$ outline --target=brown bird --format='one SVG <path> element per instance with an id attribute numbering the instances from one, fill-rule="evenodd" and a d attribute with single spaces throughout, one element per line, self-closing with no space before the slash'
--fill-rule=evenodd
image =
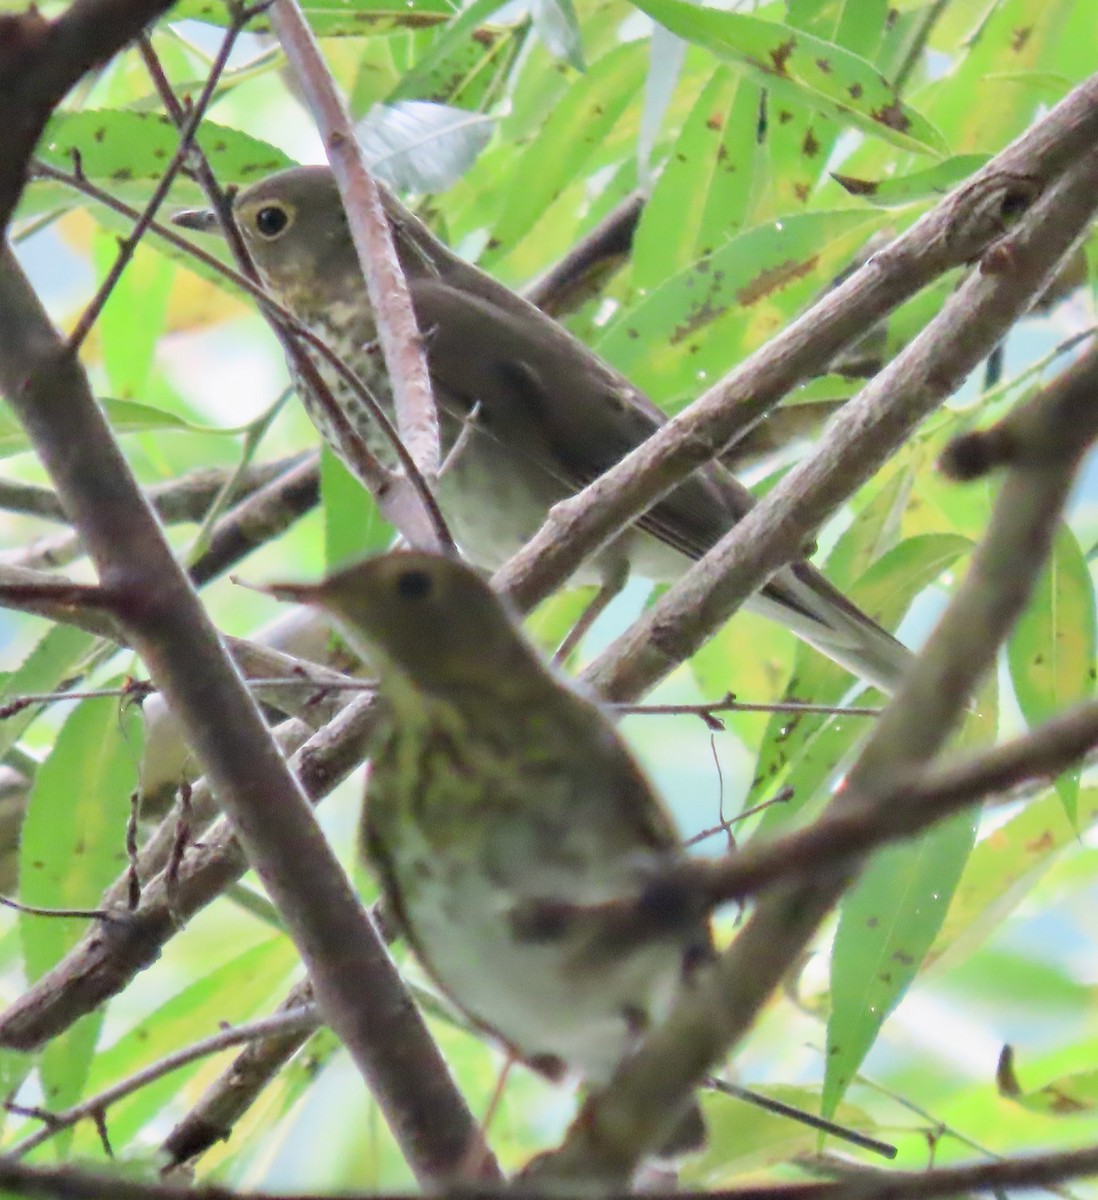
<path id="1" fill-rule="evenodd" d="M 279 598 L 317 604 L 332 614 L 377 673 L 386 712 L 371 757 L 362 825 L 362 847 L 397 925 L 437 984 L 476 1024 L 500 1039 L 520 1058 L 553 1076 L 567 1066 L 591 1083 L 604 1084 L 649 1025 L 662 1019 L 692 971 L 712 953 L 708 922 L 646 886 L 683 854 L 676 826 L 605 712 L 546 667 L 496 594 L 474 570 L 456 560 L 419 552 L 398 552 L 365 561 L 315 585 L 279 584 L 266 589 Z M 664 1151 L 691 1149 L 703 1139 L 701 1115 L 691 1106 Z M 626 935 L 598 910 L 603 901 L 635 901 L 641 916 Z"/>
<path id="2" fill-rule="evenodd" d="M 424 342 L 440 419 L 444 453 L 466 432 L 462 447 L 437 485 L 440 506 L 460 546 L 474 564 L 490 570 L 502 564 L 541 526 L 551 506 L 581 489 L 651 435 L 666 419 L 650 400 L 555 321 L 449 250 L 394 198 L 386 196 L 387 209 Z M 390 407 L 391 396 L 376 338 L 375 322 L 334 178 L 326 167 L 306 167 L 279 172 L 242 191 L 234 201 L 234 213 L 266 286 L 301 321 L 326 340 Z M 714 544 L 752 505 L 751 493 L 714 462 L 692 474 L 607 546 L 576 575 L 576 582 L 619 582 L 629 573 L 671 582 Z M 893 691 L 910 659 L 909 651 L 802 561 L 779 571 L 749 604 L 867 681 Z M 329 367 L 317 362 L 352 423 L 377 455 L 393 463 L 391 449 L 357 398 Z M 353 459 L 306 386 L 298 388 L 317 429 L 354 470 Z M 200 229 L 216 228 L 211 212 L 199 210 L 177 215 L 177 223 Z"/>

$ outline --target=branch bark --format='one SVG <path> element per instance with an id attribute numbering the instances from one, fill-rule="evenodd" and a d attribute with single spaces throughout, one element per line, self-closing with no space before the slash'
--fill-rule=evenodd
<path id="1" fill-rule="evenodd" d="M 975 271 L 949 299 L 934 320 L 828 423 L 813 454 L 794 468 L 700 561 L 693 566 L 586 670 L 583 678 L 604 698 L 621 702 L 643 694 L 689 656 L 776 570 L 799 557 L 827 517 L 849 498 L 911 434 L 921 420 L 946 400 L 1030 306 L 1090 222 L 1098 205 L 1098 122 L 1091 130 L 1092 141 L 1057 185 L 1050 187 L 994 252 L 1006 265 L 993 273 L 990 267 Z"/>
<path id="2" fill-rule="evenodd" d="M 864 334 L 865 330 L 947 270 L 979 257 L 1004 230 L 1003 215 L 1027 204 L 1072 163 L 1091 151 L 1098 134 L 1098 75 L 1081 84 L 1035 125 L 871 260 L 625 458 L 573 498 L 556 506 L 533 539 L 492 580 L 524 612 L 537 603 L 619 530 L 630 523 L 697 466 L 720 454 L 725 446 L 752 427 L 792 389 Z"/>
<path id="3" fill-rule="evenodd" d="M 988 533 L 975 554 L 967 576 L 893 702 L 887 707 L 827 812 L 871 812 L 893 793 L 894 780 L 918 771 L 938 753 L 1026 603 L 1048 553 L 1081 458 L 1098 434 L 1098 350 L 1093 348 L 1010 420 L 1026 450 L 1013 461 L 996 501 Z M 668 1019 L 618 1070 L 606 1089 L 588 1099 L 561 1150 L 538 1161 L 535 1173 L 555 1185 L 595 1181 L 611 1188 L 627 1179 L 643 1153 L 668 1135 L 695 1085 L 748 1031 L 764 1003 L 857 873 L 852 867 L 823 864 L 811 879 L 782 883 L 761 900 L 732 945 L 681 999 Z"/>
<path id="4" fill-rule="evenodd" d="M 362 270 L 392 391 L 398 431 L 427 487 L 434 488 L 440 465 L 439 421 L 425 356 L 408 289 L 379 191 L 353 133 L 349 116 L 296 0 L 275 0 L 269 17 L 319 130 L 347 212 L 349 227 Z M 444 529 L 437 531 L 442 539 L 434 548 L 446 550 L 454 547 Z"/>
<path id="5" fill-rule="evenodd" d="M 92 395 L 85 374 L 57 333 L 10 249 L 4 248 L 0 262 L 0 384 L 52 478 L 60 499 L 86 544 L 112 612 L 181 722 L 192 748 L 302 954 L 326 1017 L 348 1047 L 416 1174 L 426 1182 L 454 1172 L 481 1138 L 476 1125 L 366 914 L 319 829 L 245 685 L 164 538 Z M 109 55 L 166 6 L 79 0 L 57 22 L 47 22 L 32 12 L 17 25 L 6 22 L 0 78 L 11 103 L 0 152 L 0 228 L 5 228 L 25 175 L 27 158 L 52 106 L 85 69 Z"/>

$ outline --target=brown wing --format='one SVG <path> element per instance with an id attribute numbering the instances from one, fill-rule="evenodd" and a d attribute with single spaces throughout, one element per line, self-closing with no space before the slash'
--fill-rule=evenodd
<path id="1" fill-rule="evenodd" d="M 666 419 L 650 401 L 558 324 L 512 295 L 505 304 L 434 278 L 412 280 L 412 293 L 433 374 L 462 417 L 479 402 L 478 427 L 527 457 L 560 485 L 562 498 L 583 488 L 651 435 Z M 760 592 L 760 607 L 848 669 L 887 690 L 894 690 L 910 662 L 910 651 L 848 601 L 805 561 L 777 573 Z M 638 526 L 691 559 L 701 558 L 755 503 L 749 491 L 720 466 L 711 463 L 695 471 L 637 521 Z"/>

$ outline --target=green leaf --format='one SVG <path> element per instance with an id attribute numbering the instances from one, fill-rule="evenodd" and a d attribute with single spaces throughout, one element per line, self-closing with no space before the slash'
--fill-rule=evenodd
<path id="1" fill-rule="evenodd" d="M 648 293 L 613 321 L 595 348 L 660 403 L 693 397 L 785 324 L 846 262 L 880 224 L 880 215 L 848 211 L 804 213 L 747 230 Z"/>
<path id="2" fill-rule="evenodd" d="M 1057 1078 L 1032 1091 L 1024 1092 L 1015 1072 L 1013 1047 L 1005 1046 L 1001 1055 L 996 1074 L 999 1093 L 1026 1111 L 1047 1116 L 1073 1116 L 1094 1111 L 1098 1104 L 1098 1070 L 1094 1069 L 1076 1072 Z"/>
<path id="3" fill-rule="evenodd" d="M 1078 794 L 1077 822 L 1069 819 L 1059 794 L 1052 790 L 1028 802 L 1023 809 L 979 841 L 970 858 L 948 914 L 932 950 L 935 957 L 971 955 L 1027 897 L 1066 850 L 1078 844 L 1079 830 L 1089 828 L 1098 818 L 1098 789 L 1083 787 Z"/>
<path id="4" fill-rule="evenodd" d="M 95 908 L 102 891 L 117 875 L 125 863 L 125 830 L 141 757 L 142 729 L 140 714 L 134 707 L 121 708 L 117 697 L 85 699 L 75 707 L 63 725 L 50 754 L 37 773 L 22 829 L 20 852 L 20 894 L 24 903 L 47 908 Z M 41 1058 L 40 1075 L 47 1105 L 53 1109 L 73 1104 L 81 1095 L 105 1010 L 101 1007 L 49 1042 Z M 19 914 L 26 972 L 31 980 L 40 978 L 77 942 L 88 924 L 83 920 Z"/>
<path id="5" fill-rule="evenodd" d="M 1023 130 L 1039 109 L 1050 106 L 1070 85 L 1065 77 L 1056 93 L 1049 90 L 1048 70 L 1062 70 L 1063 50 L 1093 37 L 1091 15 L 1078 5 L 1032 0 L 1004 0 L 993 7 L 957 68 L 928 88 L 922 101 L 929 118 L 934 121 L 954 152 L 985 152 L 989 147 L 1002 145 Z"/>
<path id="6" fill-rule="evenodd" d="M 498 36 L 479 29 L 501 6 L 501 0 L 475 0 L 452 16 L 449 23 L 437 31 L 428 47 L 416 55 L 388 97 L 390 101 L 409 98 L 431 99 L 455 103 L 452 81 L 456 78 L 464 81 L 480 59 L 479 53 L 470 61 L 471 48 L 478 47 L 481 35 L 490 38 L 489 46 L 497 44 Z"/>
<path id="7" fill-rule="evenodd" d="M 93 635 L 71 626 L 59 624 L 51 627 L 26 657 L 18 669 L 7 676 L 0 687 L 0 700 L 6 702 L 20 696 L 53 692 L 75 670 L 78 663 L 88 655 L 97 640 Z M 26 729 L 41 711 L 40 706 L 30 705 L 0 721 L 0 757 L 16 744 Z"/>
<path id="8" fill-rule="evenodd" d="M 751 16 L 701 7 L 682 0 L 633 0 L 637 6 L 680 37 L 704 47 L 725 60 L 745 67 L 774 95 L 792 98 L 904 149 L 940 154 L 947 148 L 940 134 L 921 114 L 898 99 L 887 80 L 870 63 L 839 46 L 778 23 Z"/>
<path id="9" fill-rule="evenodd" d="M 767 798 L 780 785 L 794 790 L 791 802 L 765 811 L 754 836 L 767 837 L 797 818 L 803 806 L 815 798 L 858 739 L 866 734 L 865 718 L 777 713 L 771 719 L 760 752 L 748 802 L 751 806 Z M 847 591 L 851 599 L 887 628 L 894 628 L 914 598 L 971 547 L 968 540 L 947 534 L 930 534 L 903 541 L 874 562 Z M 836 704 L 851 687 L 851 675 L 810 647 L 800 646 L 786 698 Z M 834 552 L 840 562 L 849 556 L 856 565 L 861 556 L 848 550 L 851 542 L 862 543 L 865 529 L 875 533 L 879 528 L 879 512 L 870 509 L 840 540 Z M 871 704 L 878 694 L 872 692 L 860 699 Z"/>
<path id="10" fill-rule="evenodd" d="M 819 1134 L 808 1126 L 728 1095 L 707 1093 L 702 1103 L 708 1135 L 705 1151 L 684 1160 L 679 1183 L 684 1187 L 722 1189 L 731 1179 L 791 1161 L 801 1156 L 810 1157 L 816 1155 Z M 819 1088 L 770 1085 L 756 1088 L 752 1088 L 773 1099 L 808 1112 L 816 1112 L 819 1106 Z M 850 1104 L 844 1104 L 836 1115 L 838 1121 L 849 1128 L 870 1134 L 875 1132 L 874 1122 L 866 1112 Z"/>
<path id="11" fill-rule="evenodd" d="M 925 169 L 878 180 L 861 179 L 837 173 L 833 177 L 850 194 L 863 199 L 876 206 L 884 208 L 898 207 L 943 195 L 983 166 L 989 160 L 985 154 L 963 154 L 953 156 Z"/>
<path id="12" fill-rule="evenodd" d="M 524 184 L 511 190 L 494 232 L 494 239 L 505 248 L 521 239 L 593 157 L 643 84 L 645 68 L 644 44 L 634 42 L 623 45 L 600 58 L 568 91 L 514 166 L 514 176 Z"/>
<path id="13" fill-rule="evenodd" d="M 821 1109 L 825 1116 L 832 1115 L 886 1019 L 905 994 L 939 930 L 975 838 L 975 821 L 970 813 L 962 813 L 912 843 L 890 847 L 878 852 L 843 902 L 831 960 L 831 1014 L 828 1022 L 825 1082 Z"/>
<path id="14" fill-rule="evenodd" d="M 102 184 L 124 184 L 136 181 L 157 182 L 179 147 L 179 134 L 168 117 L 155 113 L 104 109 L 57 113 L 49 120 L 36 152 L 47 163 L 64 170 L 72 170 L 74 150 L 79 155 L 82 171 L 89 180 Z M 283 151 L 244 132 L 204 120 L 198 140 L 216 174 L 223 179 L 244 185 L 274 172 L 296 164 Z"/>
<path id="15" fill-rule="evenodd" d="M 321 454 L 320 488 L 324 519 L 325 561 L 330 572 L 389 547 L 394 535 L 393 527 L 381 516 L 372 497 L 336 456 L 324 445 Z"/>
<path id="16" fill-rule="evenodd" d="M 96 1058 L 88 1080 L 87 1092 L 94 1094 L 156 1060 L 198 1040 L 216 1034 L 226 1023 L 236 1024 L 271 1009 L 300 963 L 294 945 L 281 935 L 255 944 L 192 982 L 131 1027 Z M 114 1148 L 124 1147 L 198 1071 L 212 1072 L 225 1064 L 201 1059 L 160 1078 L 109 1110 L 109 1128 Z M 239 1046 L 224 1052 L 222 1057 L 239 1054 Z"/>
<path id="17" fill-rule="evenodd" d="M 972 812 L 962 812 L 913 840 L 889 846 L 875 853 L 854 888 L 843 897 L 831 960 L 831 1010 L 828 1023 L 825 1079 L 821 1111 L 825 1116 L 833 1113 L 875 1040 L 886 1018 L 902 1000 L 940 931 L 975 840 L 976 818 Z M 997 680 L 993 677 L 986 685 L 975 710 L 969 713 L 953 747 L 985 744 L 994 734 L 998 721 Z"/>
<path id="18" fill-rule="evenodd" d="M 1060 525 L 1049 561 L 1037 581 L 1031 601 L 1012 633 L 1007 646 L 1007 659 L 1020 709 L 1031 726 L 1043 722 L 1073 702 L 1093 695 L 1098 635 L 1096 631 L 1094 587 L 1085 559 L 1070 528 Z M 1059 776 L 1056 785 L 1070 820 L 1074 821 L 1081 768 L 1073 768 Z"/>
<path id="19" fill-rule="evenodd" d="M 581 32 L 572 0 L 531 0 L 531 14 L 534 26 L 540 40 L 554 57 L 578 71 L 585 71 L 585 65 Z"/>
<path id="20" fill-rule="evenodd" d="M 755 124 L 760 100 L 760 88 L 724 67 L 715 71 L 685 122 L 643 212 L 632 244 L 633 282 L 639 288 L 649 288 L 715 250 L 739 230 L 747 213 L 756 148 Z"/>
<path id="21" fill-rule="evenodd" d="M 111 390 L 120 398 L 128 400 L 143 391 L 151 370 L 158 341 L 166 318 L 168 301 L 176 267 L 170 259 L 143 244 L 139 244 L 131 260 L 114 286 L 97 322 L 104 367 Z M 94 259 L 101 278 L 114 265 L 119 248 L 116 237 L 99 230 L 94 239 Z"/>

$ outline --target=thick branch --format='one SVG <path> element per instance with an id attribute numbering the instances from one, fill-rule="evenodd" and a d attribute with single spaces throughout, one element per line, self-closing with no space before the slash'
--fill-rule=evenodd
<path id="1" fill-rule="evenodd" d="M 840 813 L 870 811 L 891 795 L 895 779 L 917 771 L 938 752 L 992 664 L 998 648 L 1024 608 L 1049 550 L 1080 459 L 1098 432 L 1098 349 L 1093 349 L 1025 407 L 1013 421 L 1026 431 L 1027 455 L 1008 474 L 997 499 L 988 533 L 974 556 L 969 573 L 897 695 L 879 721 L 829 809 Z M 607 1088 L 589 1099 L 561 1150 L 541 1161 L 540 1172 L 553 1180 L 617 1182 L 627 1177 L 643 1152 L 669 1134 L 694 1085 L 746 1034 L 763 1005 L 855 875 L 854 869 L 824 866 L 809 880 L 787 883 L 764 896 L 733 944 L 681 999 L 668 1020 L 618 1070 Z"/>
<path id="2" fill-rule="evenodd" d="M 537 603 L 613 535 L 647 509 L 695 467 L 720 454 L 726 445 L 752 426 L 787 393 L 864 334 L 865 330 L 949 268 L 973 260 L 1003 232 L 1003 215 L 1028 202 L 1071 163 L 1091 152 L 1098 135 L 1098 79 L 1097 75 L 1078 87 L 1046 116 L 887 247 L 639 447 L 574 498 L 555 507 L 542 529 L 493 579 L 524 611 Z"/>
<path id="3" fill-rule="evenodd" d="M 798 558 L 824 521 L 901 446 L 921 420 L 951 394 L 1032 303 L 1093 216 L 1098 200 L 1098 126 L 1094 127 L 1093 144 L 1057 185 L 1045 193 L 999 250 L 1007 264 L 1000 273 L 975 272 L 948 300 L 934 320 L 829 422 L 813 454 L 789 472 L 767 496 L 585 671 L 585 680 L 607 699 L 627 700 L 645 692 L 697 649 L 778 568 Z"/>
<path id="4" fill-rule="evenodd" d="M 183 725 L 189 742 L 304 957 L 326 1017 L 350 1050 L 416 1173 L 425 1180 L 452 1172 L 478 1138 L 476 1126 L 387 955 L 270 736 L 259 711 L 170 550 L 94 400 L 84 374 L 54 330 L 14 257 L 6 249 L 0 264 L 0 384 L 32 440 L 91 555 L 120 625 Z M 399 1066 L 393 1060 L 392 1046 L 402 1048 Z"/>

